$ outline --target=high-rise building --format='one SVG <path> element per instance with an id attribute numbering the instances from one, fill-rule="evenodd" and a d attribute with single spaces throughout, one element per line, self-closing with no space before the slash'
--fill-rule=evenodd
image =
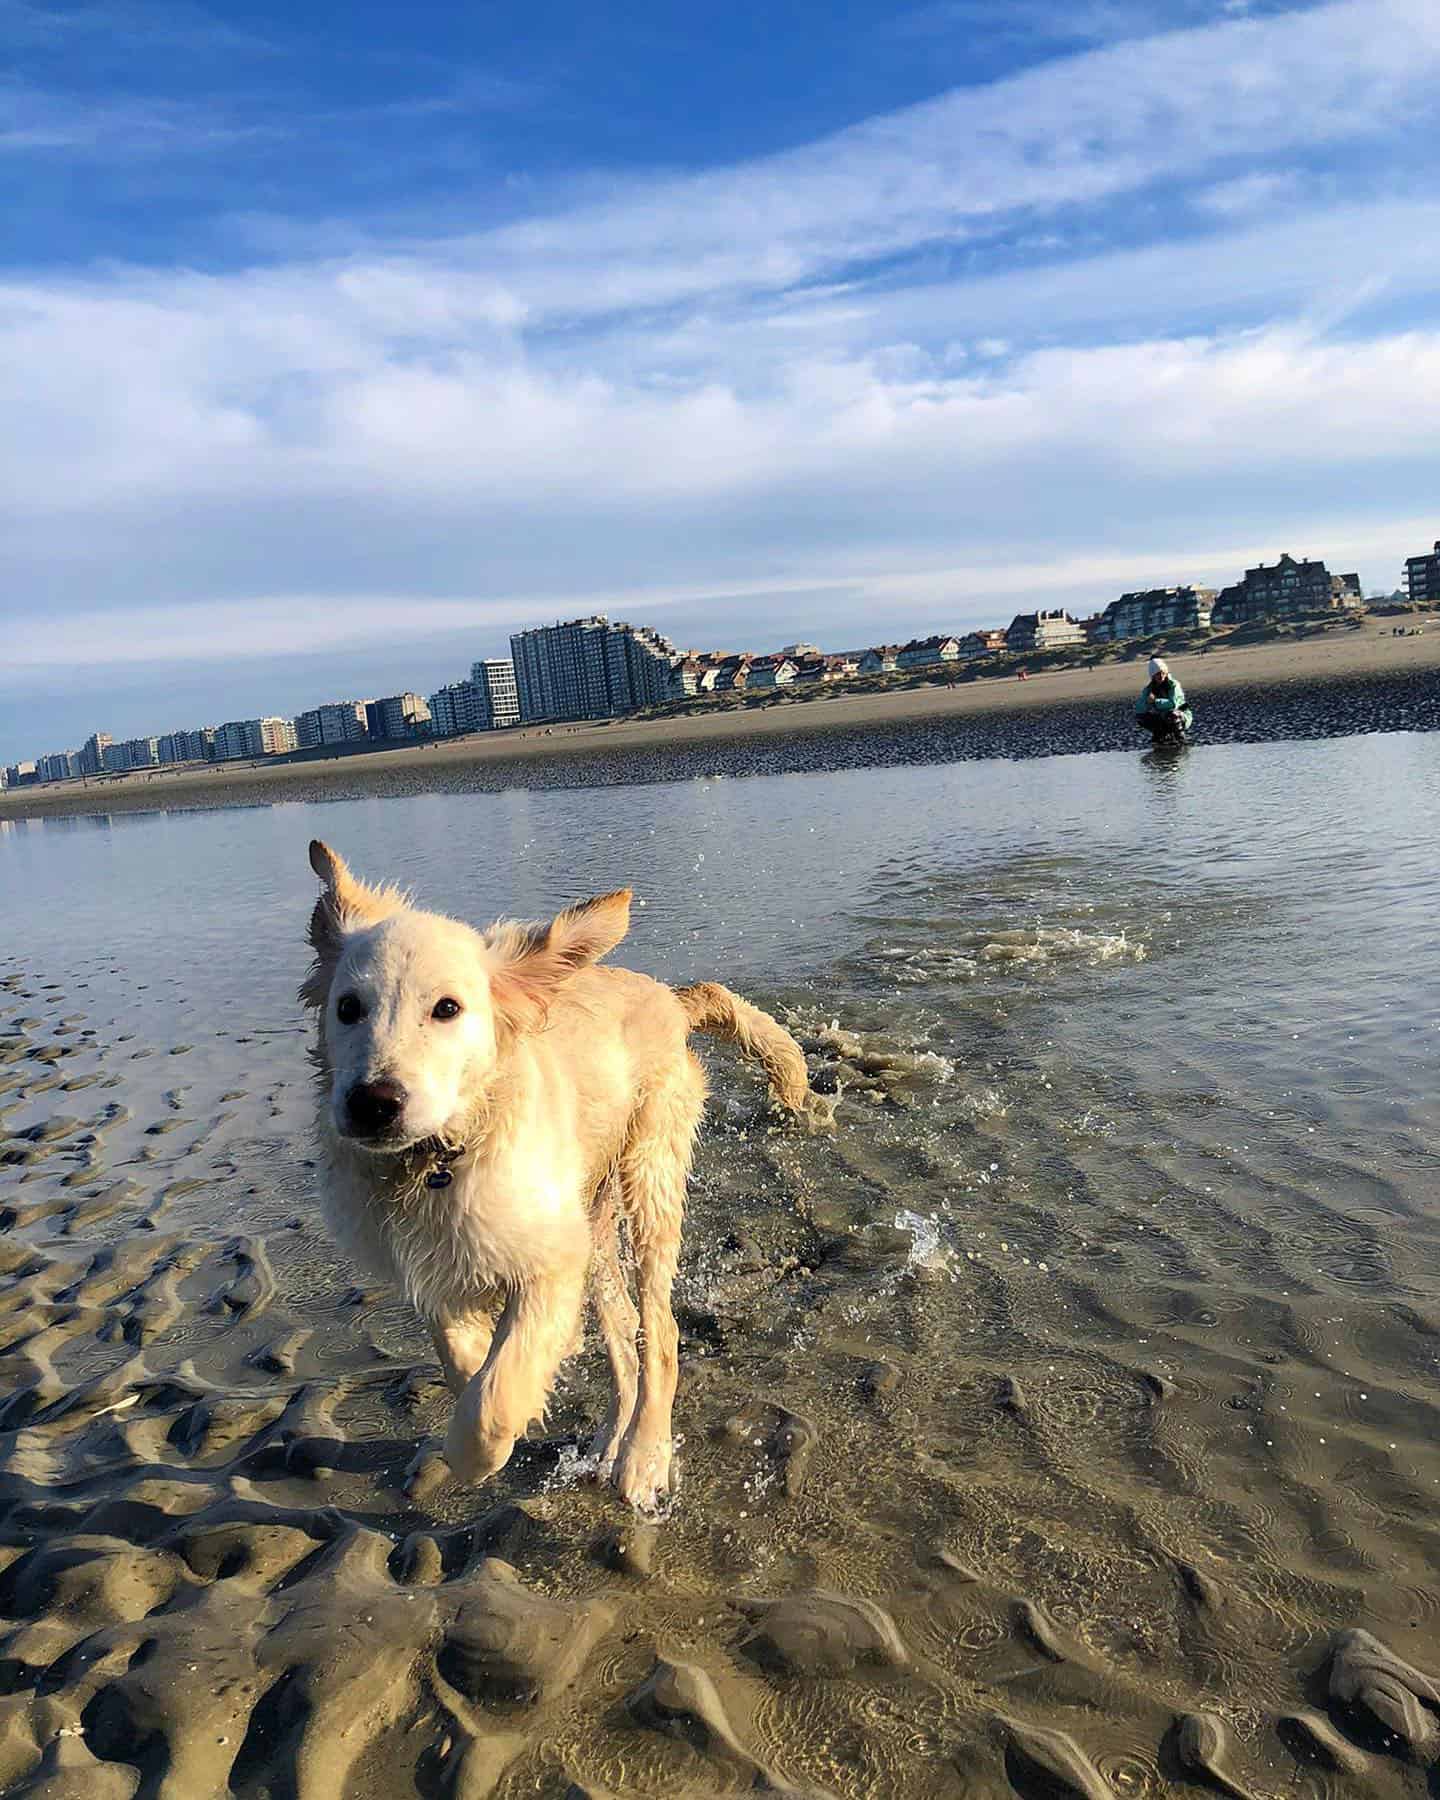
<path id="1" fill-rule="evenodd" d="M 270 716 L 263 718 L 228 722 L 218 727 L 215 734 L 215 760 L 234 760 L 280 754 L 297 748 L 293 720 Z"/>
<path id="2" fill-rule="evenodd" d="M 173 764 L 214 759 L 216 731 L 212 726 L 168 733 L 158 739 L 158 757 L 161 764 Z"/>
<path id="3" fill-rule="evenodd" d="M 217 761 L 237 760 L 258 753 L 258 721 L 229 721 L 217 726 L 215 744 L 215 756 Z M 256 730 L 255 746 L 253 749 L 250 728 L 253 724 Z"/>
<path id="4" fill-rule="evenodd" d="M 293 719 L 271 716 L 260 720 L 262 752 L 267 755 L 285 754 L 298 748 Z"/>
<path id="5" fill-rule="evenodd" d="M 597 718 L 615 716 L 666 699 L 671 669 L 681 656 L 668 639 L 650 630 L 596 616 L 527 630 L 512 636 L 511 645 L 520 715 L 525 720 Z"/>
<path id="6" fill-rule="evenodd" d="M 489 658 L 473 662 L 470 680 L 482 692 L 488 712 L 488 724 L 482 724 L 479 728 L 498 729 L 518 724 L 520 713 L 515 668 L 511 658 Z"/>
<path id="7" fill-rule="evenodd" d="M 80 752 L 81 772 L 87 775 L 98 775 L 105 769 L 105 754 L 112 746 L 111 734 L 96 732 L 88 739 Z"/>
<path id="8" fill-rule="evenodd" d="M 430 721 L 430 711 L 427 700 L 409 691 L 366 704 L 370 736 L 389 740 L 399 740 L 417 736 Z"/>
<path id="9" fill-rule="evenodd" d="M 479 713 L 481 698 L 480 690 L 473 681 L 465 681 L 445 686 L 430 695 L 428 702 L 433 735 L 437 737 L 449 737 L 472 732 L 481 728 Z"/>
<path id="10" fill-rule="evenodd" d="M 131 770 L 155 766 L 159 764 L 158 740 L 153 737 L 138 737 L 125 741 L 119 748 L 123 751 L 126 769 Z"/>
<path id="11" fill-rule="evenodd" d="M 436 737 L 445 737 L 513 725 L 518 722 L 518 707 L 513 666 L 509 659 L 496 658 L 477 661 L 472 666 L 470 679 L 445 686 L 429 697 L 431 730 Z"/>
<path id="12" fill-rule="evenodd" d="M 44 782 L 59 781 L 74 778 L 80 773 L 79 753 L 71 751 L 44 754 L 36 759 L 37 780 Z"/>
<path id="13" fill-rule="evenodd" d="M 1440 539 L 1436 539 L 1433 553 L 1407 558 L 1405 566 L 1405 595 L 1412 604 L 1440 604 Z"/>
<path id="14" fill-rule="evenodd" d="M 312 748 L 363 740 L 367 735 L 366 701 L 350 700 L 325 704 L 300 715 L 294 720 L 298 748 Z"/>
<path id="15" fill-rule="evenodd" d="M 608 622 L 597 616 L 544 627 L 529 628 L 510 637 L 520 715 L 526 721 L 607 716 L 610 711 L 604 645 Z"/>
<path id="16" fill-rule="evenodd" d="M 612 680 L 612 698 L 615 711 L 626 713 L 667 700 L 671 671 L 683 657 L 669 638 L 646 627 L 635 627 L 622 623 L 612 629 L 611 646 L 618 641 L 623 644 L 624 681 Z M 618 660 L 612 658 L 612 665 L 618 669 Z"/>

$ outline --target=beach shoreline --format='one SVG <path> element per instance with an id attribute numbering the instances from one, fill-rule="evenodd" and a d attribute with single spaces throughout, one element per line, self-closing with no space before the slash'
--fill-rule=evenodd
<path id="1" fill-rule="evenodd" d="M 540 725 L 326 757 L 180 767 L 0 792 L 0 821 L 124 810 L 245 804 L 296 797 L 387 788 L 398 774 L 412 788 L 462 777 L 465 771 L 550 759 L 716 747 L 802 736 L 1009 718 L 1061 707 L 1128 710 L 1144 681 L 1143 658 L 1088 668 L 1035 670 L 1026 681 L 996 674 L 951 680 L 948 671 L 925 684 L 859 693 L 840 688 L 783 691 L 760 704 L 705 707 L 664 716 Z M 1396 636 L 1390 620 L 1372 618 L 1351 629 L 1334 628 L 1315 635 L 1171 656 L 1172 667 L 1204 714 L 1205 695 L 1268 687 L 1294 692 L 1295 686 L 1408 677 L 1440 670 L 1440 624 L 1428 620 L 1419 636 Z"/>

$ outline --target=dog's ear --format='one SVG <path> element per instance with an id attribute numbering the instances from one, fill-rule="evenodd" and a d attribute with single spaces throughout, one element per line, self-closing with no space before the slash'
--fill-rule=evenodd
<path id="1" fill-rule="evenodd" d="M 312 911 L 307 936 L 316 958 L 300 990 L 301 1003 L 318 1008 L 324 1004 L 334 966 L 340 955 L 346 933 L 366 927 L 395 912 L 404 904 L 404 897 L 393 887 L 376 888 L 355 878 L 341 856 L 320 840 L 311 840 L 308 857 L 312 868 L 321 881 L 324 888 Z"/>
<path id="2" fill-rule="evenodd" d="M 499 1023 L 516 1032 L 543 1028 L 551 999 L 575 973 L 603 957 L 623 939 L 629 927 L 632 890 L 624 889 L 576 904 L 546 924 L 534 927 L 503 926 L 491 934 L 490 945 L 498 954 L 498 964 L 492 976 L 492 997 Z"/>

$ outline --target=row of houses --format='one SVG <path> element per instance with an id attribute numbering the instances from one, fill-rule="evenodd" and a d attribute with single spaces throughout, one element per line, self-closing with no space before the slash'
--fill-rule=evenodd
<path id="1" fill-rule="evenodd" d="M 270 716 L 117 741 L 97 731 L 79 751 L 56 752 L 0 768 L 0 786 L 30 784 L 194 762 L 237 760 L 361 742 L 400 742 L 428 736 L 445 737 L 546 720 L 612 717 L 669 699 L 913 671 L 1002 654 L 1022 655 L 1362 607 L 1362 591 L 1357 573 L 1332 574 L 1323 561 L 1284 555 L 1271 565 L 1259 564 L 1225 589 L 1186 585 L 1126 592 L 1092 617 L 1078 619 L 1062 608 L 1016 614 L 1008 627 L 930 636 L 830 655 L 811 643 L 794 643 L 773 654 L 681 651 L 662 633 L 600 615 L 524 630 L 511 637 L 512 656 L 475 661 L 468 678 L 442 687 L 427 699 L 415 693 L 331 702 L 289 719 Z M 1404 589 L 1395 597 L 1420 604 L 1440 604 L 1440 544 L 1432 552 L 1406 559 Z"/>
<path id="2" fill-rule="evenodd" d="M 1079 620 L 1063 609 L 1041 609 L 1016 615 L 1006 629 L 976 630 L 964 635 L 940 634 L 838 655 L 824 655 L 814 646 L 792 646 L 776 654 L 692 653 L 676 659 L 669 685 L 670 698 L 905 672 L 1002 654 L 1029 655 L 1182 631 L 1230 628 L 1254 621 L 1360 607 L 1364 603 L 1357 573 L 1332 575 L 1322 560 L 1298 560 L 1286 553 L 1274 564 L 1248 569 L 1240 581 L 1220 590 L 1189 584 L 1127 592 L 1093 616 Z M 1410 559 L 1406 566 L 1411 593 L 1440 594 L 1440 544 L 1433 557 Z"/>
<path id="3" fill-rule="evenodd" d="M 962 635 L 936 634 L 899 644 L 886 644 L 852 652 L 826 654 L 812 648 L 786 650 L 769 655 L 721 653 L 691 654 L 678 661 L 671 675 L 670 698 L 680 698 L 703 693 L 764 689 L 809 682 L 834 682 L 855 678 L 913 671 L 1010 652 L 1028 653 L 1086 642 L 1084 628 L 1062 611 L 1019 615 L 1009 629 L 978 630 Z"/>

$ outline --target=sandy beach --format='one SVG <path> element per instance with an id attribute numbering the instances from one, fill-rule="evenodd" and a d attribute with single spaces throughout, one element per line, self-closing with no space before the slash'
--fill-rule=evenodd
<path id="1" fill-rule="evenodd" d="M 711 745 L 722 748 L 809 733 L 839 733 L 970 721 L 978 724 L 1063 708 L 1128 709 L 1144 680 L 1142 661 L 1075 670 L 1037 672 L 1024 682 L 999 676 L 861 694 L 837 686 L 811 693 L 788 690 L 764 703 L 658 718 L 526 728 L 327 759 L 279 760 L 152 772 L 0 793 L 0 819 L 152 807 L 252 803 L 299 792 L 355 791 L 402 782 L 413 789 L 462 777 L 467 769 L 494 770 L 497 766 L 559 757 L 614 756 Z M 1298 685 L 1404 677 L 1440 669 L 1440 623 L 1426 619 L 1420 636 L 1396 637 L 1393 619 L 1366 619 L 1361 627 L 1279 642 L 1174 657 L 1173 666 L 1204 717 L 1205 696 L 1247 689 L 1291 691 Z"/>
<path id="2" fill-rule="evenodd" d="M 1436 1225 L 1418 1199 L 1435 1157 L 1422 1097 L 1388 1102 L 1383 1135 L 1363 1137 L 1382 1075 L 1366 1045 L 1315 1099 L 1357 1097 L 1331 1130 L 1292 1094 L 1277 1114 L 1274 1075 L 1222 1097 L 1202 1041 L 1193 965 L 1187 1043 L 1144 1041 L 1178 955 L 1207 944 L 1218 902 L 1169 887 L 1158 920 L 1125 875 L 1111 898 L 1077 870 L 1023 855 L 968 884 L 905 859 L 873 898 L 874 917 L 787 994 L 760 992 L 800 1034 L 816 1087 L 839 1098 L 836 1132 L 811 1138 L 767 1118 L 755 1077 L 712 1055 L 715 1093 L 694 1186 L 681 1289 L 683 1490 L 669 1518 L 640 1522 L 583 1479 L 577 1457 L 607 1380 L 594 1338 L 568 1368 L 550 1418 L 483 1489 L 456 1483 L 435 1448 L 448 1408 L 424 1331 L 398 1298 L 337 1258 L 316 1217 L 302 1020 L 237 996 L 256 984 L 294 989 L 303 907 L 260 960 L 208 984 L 191 943 L 158 958 L 88 947 L 61 969 L 6 957 L 0 979 L 0 1791 L 21 1800 L 706 1800 L 751 1791 L 827 1800 L 1122 1800 L 1194 1793 L 1404 1796 L 1440 1747 L 1434 1580 Z M 1054 1049 L 1096 1003 L 1095 1038 Z M 806 796 L 794 787 L 782 838 L 794 846 Z M 1162 1071 L 1163 1097 L 1140 1091 L 1133 1066 Z M 1263 1041 L 1289 1040 L 1268 1002 Z M 722 783 L 731 804 L 761 787 Z"/>
<path id="3" fill-rule="evenodd" d="M 1221 716 L 1226 681 L 1271 682 L 1320 733 L 1190 754 L 899 762 L 790 780 L 677 781 L 477 796 L 465 782 L 340 808 L 302 787 L 270 790 L 290 802 L 20 825 L 0 836 L 0 904 L 23 928 L 0 948 L 0 1794 L 20 1800 L 700 1800 L 751 1792 L 839 1800 L 1156 1800 L 1187 1795 L 1407 1799 L 1440 1769 L 1439 1268 L 1435 895 L 1437 732 L 1355 733 L 1346 708 L 1308 703 L 1369 675 L 1384 691 L 1435 682 L 1431 640 L 1378 640 L 1333 678 L 1264 650 L 1181 670 Z M 458 918 L 544 910 L 631 879 L 645 900 L 618 960 L 666 979 L 723 978 L 788 1023 L 837 1113 L 833 1132 L 798 1134 L 767 1114 L 756 1074 L 704 1045 L 712 1095 L 692 1183 L 680 1280 L 679 1492 L 663 1520 L 635 1519 L 581 1462 L 609 1380 L 593 1326 L 509 1467 L 482 1487 L 456 1481 L 438 1450 L 449 1408 L 426 1331 L 400 1297 L 336 1253 L 319 1220 L 307 1024 L 295 1002 L 314 887 L 304 848 L 316 829 Z M 1071 678 L 1094 711 L 1128 706 L 1134 669 Z M 1015 683 L 906 704 L 1016 703 Z M 909 740 L 865 726 L 889 754 Z"/>

